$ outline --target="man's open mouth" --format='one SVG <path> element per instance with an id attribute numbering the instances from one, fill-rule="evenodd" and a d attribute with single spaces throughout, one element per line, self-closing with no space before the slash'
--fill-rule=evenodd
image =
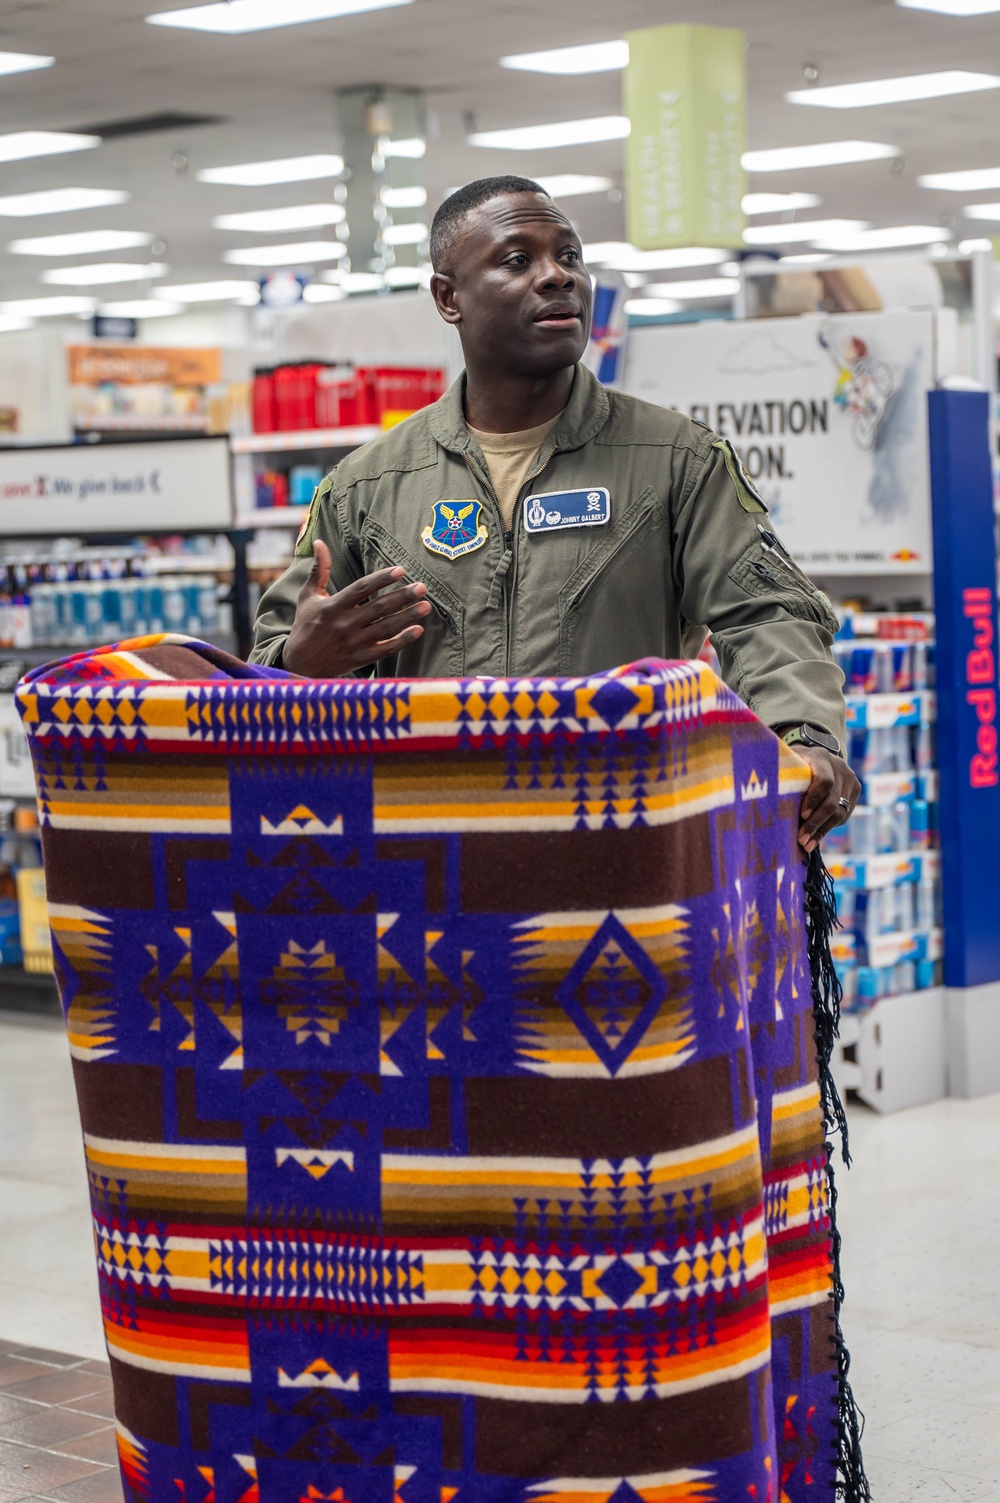
<path id="1" fill-rule="evenodd" d="M 546 311 L 536 317 L 534 321 L 546 326 L 567 328 L 580 321 L 580 315 L 578 311 L 567 308 L 555 308 Z"/>

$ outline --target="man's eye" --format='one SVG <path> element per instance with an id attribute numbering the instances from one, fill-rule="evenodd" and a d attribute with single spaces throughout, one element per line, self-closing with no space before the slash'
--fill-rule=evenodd
<path id="1" fill-rule="evenodd" d="M 579 262 L 581 258 L 580 253 L 575 250 L 571 249 L 565 253 L 568 259 L 573 263 Z"/>
<path id="2" fill-rule="evenodd" d="M 516 253 L 509 258 L 508 264 L 513 265 L 524 265 L 528 264 L 528 257 L 523 253 Z"/>

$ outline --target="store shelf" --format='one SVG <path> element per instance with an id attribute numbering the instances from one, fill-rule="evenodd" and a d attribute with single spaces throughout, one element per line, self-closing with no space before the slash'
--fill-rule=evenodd
<path id="1" fill-rule="evenodd" d="M 287 452 L 302 450 L 350 448 L 359 446 L 379 436 L 384 430 L 376 425 L 361 425 L 352 427 L 251 434 L 231 437 L 230 446 L 233 454 L 245 454 Z"/>
<path id="2" fill-rule="evenodd" d="M 161 417 L 133 414 L 120 414 L 90 418 L 75 431 L 79 437 L 92 432 L 120 432 L 154 434 L 159 432 L 172 433 L 208 433 L 208 418 L 204 415 L 160 416 Z"/>
<path id="3" fill-rule="evenodd" d="M 309 506 L 287 506 L 285 507 L 261 508 L 240 514 L 236 518 L 234 525 L 237 529 L 276 528 L 285 527 L 298 529 L 309 513 Z"/>
<path id="4" fill-rule="evenodd" d="M 935 719 L 936 703 L 934 691 L 920 690 L 907 693 L 862 695 L 850 694 L 846 695 L 847 713 L 847 728 L 852 729 L 874 729 L 902 726 L 927 725 Z"/>
<path id="5" fill-rule="evenodd" d="M 825 858 L 828 869 L 834 879 L 848 882 L 861 889 L 874 889 L 890 887 L 902 882 L 941 881 L 941 852 L 935 849 L 895 853 L 883 853 L 867 856 L 844 855 L 828 852 Z"/>
<path id="6" fill-rule="evenodd" d="M 18 966 L 2 966 L 0 970 L 0 1011 L 25 1012 L 55 1017 L 61 1017 L 61 1008 L 54 976 L 50 973 L 29 972 Z"/>

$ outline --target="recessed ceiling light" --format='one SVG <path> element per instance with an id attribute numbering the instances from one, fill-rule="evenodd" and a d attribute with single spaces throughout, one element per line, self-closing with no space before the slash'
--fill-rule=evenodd
<path id="1" fill-rule="evenodd" d="M 37 317 L 90 315 L 93 311 L 95 306 L 94 299 L 80 296 L 51 296 L 53 297 L 10 300 L 0 303 L 0 312 L 29 318 Z"/>
<path id="2" fill-rule="evenodd" d="M 897 4 L 902 8 L 930 11 L 941 14 L 959 17 L 968 17 L 995 13 L 1000 11 L 1000 0 L 897 0 Z"/>
<path id="3" fill-rule="evenodd" d="M 1000 203 L 990 203 L 966 206 L 963 212 L 967 218 L 991 221 L 1000 220 Z"/>
<path id="4" fill-rule="evenodd" d="M 577 75 L 624 69 L 629 62 L 629 44 L 625 39 L 579 45 L 562 48 L 500 57 L 500 65 L 504 68 L 562 75 Z"/>
<path id="5" fill-rule="evenodd" d="M 624 311 L 631 316 L 650 316 L 674 313 L 680 311 L 682 305 L 674 300 L 653 297 L 637 299 L 627 299 L 624 304 Z"/>
<path id="6" fill-rule="evenodd" d="M 612 191 L 615 186 L 614 180 L 603 176 L 567 173 L 550 175 L 535 178 L 539 185 L 555 199 Z"/>
<path id="7" fill-rule="evenodd" d="M 383 205 L 390 209 L 407 209 L 424 207 L 427 201 L 427 193 L 424 187 L 383 187 L 380 192 L 380 199 Z"/>
<path id="8" fill-rule="evenodd" d="M 155 298 L 146 298 L 103 303 L 99 305 L 98 311 L 102 316 L 141 319 L 170 316 L 182 313 L 184 309 L 182 305 Z"/>
<path id="9" fill-rule="evenodd" d="M 843 219 L 794 222 L 751 227 L 744 230 L 744 241 L 750 245 L 778 245 L 805 242 L 827 241 L 832 235 L 847 235 L 866 230 L 869 222 Z"/>
<path id="10" fill-rule="evenodd" d="M 347 295 L 342 287 L 324 283 L 314 282 L 307 285 L 303 290 L 303 301 L 310 304 L 316 304 L 332 302 L 343 300 Z"/>
<path id="11" fill-rule="evenodd" d="M 1000 168 L 987 168 L 921 175 L 917 179 L 918 186 L 927 188 L 951 191 L 972 192 L 1000 188 Z"/>
<path id="12" fill-rule="evenodd" d="M 27 71 L 47 68 L 53 65 L 55 61 L 55 57 L 3 51 L 0 54 L 0 75 L 11 75 Z"/>
<path id="13" fill-rule="evenodd" d="M 89 231 L 59 235 L 15 240 L 8 245 L 10 253 L 45 256 L 68 256 L 117 250 L 135 249 L 149 245 L 153 239 L 152 235 L 141 232 L 113 231 Z"/>
<path id="14" fill-rule="evenodd" d="M 948 241 L 951 237 L 948 231 L 938 226 L 907 225 L 872 229 L 861 229 L 854 233 L 816 235 L 814 239 L 834 250 L 843 251 L 857 251 L 902 248 L 937 244 Z"/>
<path id="15" fill-rule="evenodd" d="M 412 0 L 232 0 L 222 3 L 211 3 L 151 14 L 145 18 L 148 23 L 232 35 L 336 18 L 413 3 Z"/>
<path id="16" fill-rule="evenodd" d="M 651 297 L 659 296 L 682 300 L 697 300 L 727 298 L 735 296 L 740 291 L 740 282 L 738 278 L 720 277 L 652 284 L 648 288 Z"/>
<path id="17" fill-rule="evenodd" d="M 384 277 L 379 273 L 357 272 L 343 274 L 340 279 L 340 284 L 347 293 L 359 293 L 379 291 L 386 285 Z"/>
<path id="18" fill-rule="evenodd" d="M 838 165 L 893 158 L 899 155 L 899 147 L 864 141 L 847 140 L 789 147 L 750 151 L 743 154 L 742 163 L 745 170 L 752 172 L 780 171 Z"/>
<path id="19" fill-rule="evenodd" d="M 583 245 L 583 260 L 589 265 L 601 265 L 624 272 L 640 272 L 720 264 L 730 258 L 731 251 L 714 248 L 689 248 L 640 251 L 628 243 L 605 242 Z"/>
<path id="20" fill-rule="evenodd" d="M 23 131 L 0 136 L 0 161 L 14 161 L 49 155 L 53 155 L 95 148 L 101 145 L 101 138 L 96 135 L 40 131 Z"/>
<path id="21" fill-rule="evenodd" d="M 289 182 L 306 181 L 339 176 L 345 171 L 343 158 L 334 154 L 323 153 L 289 158 L 254 162 L 200 170 L 196 175 L 200 182 L 241 186 L 264 186 Z"/>
<path id="22" fill-rule="evenodd" d="M 745 215 L 751 216 L 771 213 L 790 212 L 818 207 L 822 202 L 821 196 L 808 193 L 781 193 L 753 192 L 743 196 L 741 207 Z"/>
<path id="23" fill-rule="evenodd" d="M 468 144 L 479 147 L 524 151 L 580 145 L 626 138 L 630 132 L 630 120 L 623 116 L 603 116 L 546 124 L 517 127 L 469 134 Z"/>
<path id="24" fill-rule="evenodd" d="M 152 279 L 167 274 L 171 268 L 160 263 L 141 264 L 125 263 L 95 263 L 42 271 L 40 281 L 52 285 L 81 287 Z"/>
<path id="25" fill-rule="evenodd" d="M 386 226 L 382 233 L 382 237 L 387 245 L 407 245 L 418 244 L 428 239 L 429 231 L 428 226 L 424 223 L 404 223 Z"/>
<path id="26" fill-rule="evenodd" d="M 985 251 L 991 252 L 993 249 L 993 241 L 985 237 L 966 239 L 959 242 L 958 249 L 962 254 L 971 254 L 976 252 Z"/>
<path id="27" fill-rule="evenodd" d="M 0 215 L 12 217 L 32 217 L 57 213 L 114 206 L 128 201 L 130 194 L 118 190 L 81 188 L 61 188 L 0 197 Z"/>
<path id="28" fill-rule="evenodd" d="M 217 280 L 203 283 L 164 285 L 152 289 L 154 297 L 185 304 L 190 303 L 225 301 L 235 301 L 253 305 L 259 301 L 259 289 L 255 284 L 246 280 Z"/>
<path id="29" fill-rule="evenodd" d="M 306 265 L 317 262 L 337 260 L 347 255 L 347 245 L 333 241 L 318 241 L 243 248 L 224 252 L 222 258 L 228 264 L 260 267 L 273 266 Z"/>
<path id="30" fill-rule="evenodd" d="M 314 204 L 222 215 L 213 218 L 211 222 L 214 227 L 225 230 L 248 231 L 261 233 L 318 228 L 341 223 L 346 217 L 344 208 L 338 204 Z"/>
<path id="31" fill-rule="evenodd" d="M 403 288 L 420 286 L 425 279 L 425 275 L 421 268 L 415 267 L 390 267 L 384 273 L 386 284 L 391 287 Z"/>
<path id="32" fill-rule="evenodd" d="M 796 90 L 786 93 L 785 98 L 791 103 L 841 109 L 865 107 L 941 97 L 992 89 L 1000 86 L 1000 76 L 960 70 L 950 70 L 932 73 Z"/>
<path id="33" fill-rule="evenodd" d="M 33 327 L 33 322 L 31 319 L 3 314 L 0 314 L 0 332 L 19 332 Z"/>
<path id="34" fill-rule="evenodd" d="M 425 156 L 426 148 L 426 140 L 420 136 L 410 138 L 388 139 L 382 141 L 380 147 L 381 155 L 385 158 L 421 159 Z"/>

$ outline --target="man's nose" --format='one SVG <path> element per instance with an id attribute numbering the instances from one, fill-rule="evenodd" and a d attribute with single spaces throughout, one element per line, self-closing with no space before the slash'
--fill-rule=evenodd
<path id="1" fill-rule="evenodd" d="M 574 277 L 571 269 L 553 258 L 539 265 L 538 278 L 539 282 L 542 287 L 560 286 L 566 288 L 574 287 Z"/>

